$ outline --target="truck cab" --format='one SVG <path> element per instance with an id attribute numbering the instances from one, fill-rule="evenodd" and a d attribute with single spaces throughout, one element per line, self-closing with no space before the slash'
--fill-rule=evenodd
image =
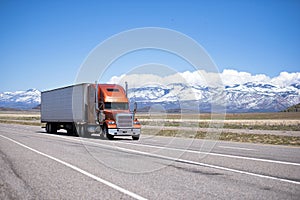
<path id="1" fill-rule="evenodd" d="M 97 105 L 98 109 L 97 110 L 97 119 L 102 129 L 102 133 L 106 138 L 111 139 L 115 136 L 132 136 L 133 140 L 138 140 L 140 136 L 141 131 L 141 125 L 139 121 L 135 117 L 136 107 L 133 112 L 130 112 L 129 105 L 129 101 L 125 91 L 122 86 L 115 84 L 95 84 L 97 94 L 96 97 L 98 100 Z"/>

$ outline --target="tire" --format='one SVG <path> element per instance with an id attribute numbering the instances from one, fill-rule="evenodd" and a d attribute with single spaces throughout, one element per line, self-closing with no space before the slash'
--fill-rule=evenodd
<path id="1" fill-rule="evenodd" d="M 73 125 L 71 129 L 67 129 L 67 134 L 70 135 L 75 135 L 74 132 Z"/>
<path id="2" fill-rule="evenodd" d="M 75 123 L 72 123 L 72 128 L 73 136 L 78 137 L 80 136 L 78 130 L 78 126 L 75 125 Z"/>
<path id="3" fill-rule="evenodd" d="M 46 123 L 46 128 L 45 128 L 47 133 L 50 133 L 49 127 L 49 123 Z"/>
<path id="4" fill-rule="evenodd" d="M 67 128 L 67 133 L 70 135 L 77 137 L 81 136 L 79 135 L 80 133 L 79 126 L 78 126 L 74 123 L 72 123 L 70 127 L 69 128 L 68 130 Z"/>
<path id="5" fill-rule="evenodd" d="M 132 139 L 135 140 L 139 140 L 140 136 L 139 135 L 137 136 L 132 136 Z"/>
<path id="6" fill-rule="evenodd" d="M 55 123 L 49 123 L 48 128 L 49 132 L 53 134 L 56 134 L 57 132 L 57 128 Z"/>
<path id="7" fill-rule="evenodd" d="M 114 136 L 109 134 L 108 131 L 107 125 L 106 127 L 105 125 L 103 131 L 105 136 L 108 140 L 112 140 L 114 137 Z"/>

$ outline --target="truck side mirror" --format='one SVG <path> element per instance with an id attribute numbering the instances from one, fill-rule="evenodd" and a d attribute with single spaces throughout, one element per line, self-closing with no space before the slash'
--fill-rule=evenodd
<path id="1" fill-rule="evenodd" d="M 138 103 L 134 102 L 134 111 L 132 112 L 136 113 L 137 111 L 137 104 Z"/>

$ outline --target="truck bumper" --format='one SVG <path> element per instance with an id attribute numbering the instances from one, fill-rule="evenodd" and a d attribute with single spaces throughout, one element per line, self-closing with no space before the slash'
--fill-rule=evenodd
<path id="1" fill-rule="evenodd" d="M 118 136 L 135 136 L 140 135 L 141 131 L 141 129 L 129 128 L 131 129 L 125 128 L 121 128 L 117 129 L 108 129 L 108 133 L 111 135 Z"/>

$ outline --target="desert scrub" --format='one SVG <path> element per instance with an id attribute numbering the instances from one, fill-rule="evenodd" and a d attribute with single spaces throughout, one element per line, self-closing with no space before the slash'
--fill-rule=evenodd
<path id="1" fill-rule="evenodd" d="M 300 120 L 292 120 L 294 121 L 288 120 L 265 121 L 261 120 L 262 121 L 256 120 L 250 120 L 246 121 L 232 120 L 228 121 L 224 120 L 223 123 L 219 123 L 221 124 L 219 125 L 225 129 L 239 129 L 260 130 L 273 130 L 294 131 L 300 131 Z M 192 127 L 207 128 L 212 127 L 216 124 L 213 123 L 205 122 L 195 123 L 197 122 L 170 122 L 164 121 L 166 122 L 152 121 L 142 121 L 141 124 L 144 125 L 156 126 L 169 127 Z"/>
<path id="2" fill-rule="evenodd" d="M 40 116 L 0 116 L 0 119 L 15 120 L 29 120 L 27 121 L 34 120 L 40 120 Z"/>
<path id="3" fill-rule="evenodd" d="M 166 113 L 165 118 L 168 119 L 194 119 L 203 120 L 207 119 L 207 120 L 219 118 L 224 118 L 227 120 L 258 120 L 279 119 L 277 120 L 285 119 L 289 119 L 293 120 L 297 119 L 300 120 L 300 112 L 273 112 L 271 113 L 234 113 L 212 114 L 208 113 L 192 114 L 183 114 L 177 113 L 179 114 Z M 163 115 L 160 113 L 137 113 L 136 117 L 139 119 L 156 119 L 161 117 Z"/>
<path id="4" fill-rule="evenodd" d="M 41 126 L 43 124 L 38 121 L 28 121 L 24 120 L 26 121 L 18 120 L 12 120 L 4 119 L 0 119 L 0 123 L 13 124 L 29 125 L 37 126 Z"/>
<path id="5" fill-rule="evenodd" d="M 300 146 L 300 137 L 290 136 L 271 135 L 269 134 L 244 134 L 246 133 L 241 134 L 235 133 L 223 132 L 220 134 L 209 133 L 201 131 L 195 132 L 197 133 L 187 131 L 169 130 L 163 130 L 157 131 L 154 135 L 152 130 L 145 130 L 144 129 L 143 134 L 160 136 L 177 137 L 193 138 L 198 139 L 205 139 L 218 140 L 227 141 L 238 142 L 259 143 L 264 144 L 283 145 L 287 145 Z"/>
<path id="6" fill-rule="evenodd" d="M 299 146 L 300 144 L 300 137 L 288 136 L 273 135 L 267 134 L 247 134 L 227 133 L 221 133 L 219 140 L 229 141 L 238 142 L 260 143 L 264 144 L 285 145 L 294 145 Z"/>

